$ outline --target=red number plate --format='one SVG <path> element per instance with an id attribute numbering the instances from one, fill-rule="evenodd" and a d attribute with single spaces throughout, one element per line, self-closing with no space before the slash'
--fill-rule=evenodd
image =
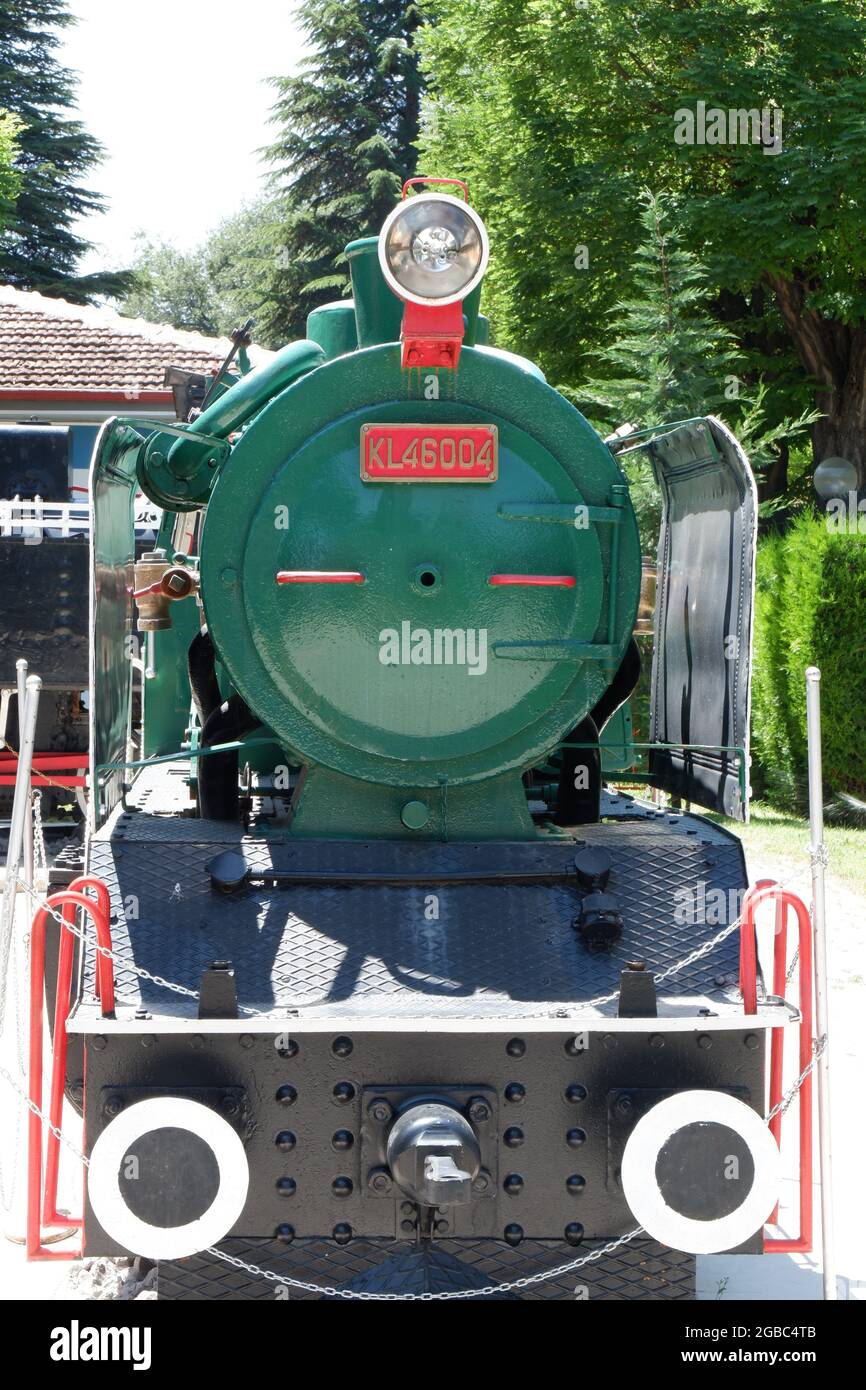
<path id="1" fill-rule="evenodd" d="M 498 477 L 498 431 L 495 425 L 364 424 L 361 430 L 361 479 L 372 482 L 493 482 Z"/>

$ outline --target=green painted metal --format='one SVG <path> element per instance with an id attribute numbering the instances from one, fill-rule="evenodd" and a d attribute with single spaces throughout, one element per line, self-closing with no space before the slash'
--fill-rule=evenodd
<path id="1" fill-rule="evenodd" d="M 365 237 L 352 242 L 345 248 L 351 275 L 359 347 L 366 348 L 399 340 L 404 305 L 389 288 L 382 274 L 378 258 L 378 237 Z M 463 302 L 465 329 L 464 343 L 468 346 L 476 345 L 481 288 L 480 284 Z M 486 341 L 486 327 L 478 341 Z"/>
<path id="2" fill-rule="evenodd" d="M 306 338 L 321 346 L 326 361 L 355 350 L 358 344 L 354 302 L 350 299 L 336 301 L 320 306 L 309 314 L 306 323 Z"/>
<path id="3" fill-rule="evenodd" d="M 323 349 L 315 342 L 300 340 L 281 349 L 273 358 L 242 377 L 190 424 L 180 427 L 163 427 L 146 441 L 140 453 L 138 464 L 138 480 L 143 491 L 158 505 L 177 511 L 193 510 L 206 503 L 218 469 L 227 455 L 226 441 L 229 435 L 239 430 L 272 398 L 298 378 L 324 362 Z"/>
<path id="4" fill-rule="evenodd" d="M 632 630 L 641 578 L 637 529 L 621 474 L 608 449 L 577 411 L 520 362 L 488 349 L 464 349 L 446 399 L 426 400 L 421 373 L 401 373 L 396 345 L 344 355 L 305 375 L 271 401 L 237 442 L 213 489 L 202 532 L 202 595 L 209 628 L 232 682 L 294 760 L 310 768 L 292 821 L 295 834 L 437 835 L 526 837 L 534 834 L 519 774 L 545 755 L 600 697 L 620 660 Z M 360 425 L 375 422 L 495 423 L 499 431 L 500 477 L 493 484 L 362 483 L 359 464 Z M 578 528 L 500 514 L 529 502 L 547 506 L 616 509 L 620 520 Z M 495 587 L 487 582 L 493 573 L 574 574 L 575 589 Z M 358 570 L 363 584 L 275 584 L 278 570 Z M 400 813 L 410 800 L 447 804 L 422 830 L 407 829 Z M 428 589 L 414 581 L 420 567 L 429 567 L 437 579 Z M 509 646 L 524 649 L 521 660 L 497 660 Z"/>

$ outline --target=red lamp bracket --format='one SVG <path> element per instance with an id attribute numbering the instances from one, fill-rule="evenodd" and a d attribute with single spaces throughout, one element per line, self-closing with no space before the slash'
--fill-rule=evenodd
<path id="1" fill-rule="evenodd" d="M 457 368 L 464 332 L 462 301 L 443 305 L 424 305 L 408 301 L 405 304 L 401 329 L 401 367 L 406 368 Z"/>

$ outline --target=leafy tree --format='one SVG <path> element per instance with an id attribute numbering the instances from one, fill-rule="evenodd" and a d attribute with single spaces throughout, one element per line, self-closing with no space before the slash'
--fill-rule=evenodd
<path id="1" fill-rule="evenodd" d="M 256 320 L 255 339 L 266 347 L 279 345 L 262 332 L 258 323 L 265 291 L 262 266 L 268 264 L 275 214 L 266 200 L 252 204 L 218 225 L 201 245 L 185 251 L 164 240 L 154 240 L 140 233 L 130 286 L 120 298 L 119 307 L 124 314 L 214 336 L 227 333 L 251 315 Z"/>
<path id="2" fill-rule="evenodd" d="M 123 273 L 77 275 L 75 266 L 91 246 L 73 230 L 76 219 L 103 207 L 101 197 L 82 186 L 82 181 L 101 157 L 101 147 L 79 122 L 63 114 L 74 104 L 76 81 L 72 73 L 60 66 L 54 53 L 61 41 L 60 30 L 74 21 L 63 0 L 0 0 L 0 106 L 21 119 L 14 166 L 20 181 L 13 208 L 0 235 L 0 278 L 13 285 L 82 303 L 123 288 Z"/>
<path id="3" fill-rule="evenodd" d="M 633 260 L 631 296 L 615 305 L 611 318 L 610 342 L 594 356 L 601 375 L 575 388 L 559 388 L 602 427 L 617 428 L 628 422 L 635 428 L 647 428 L 707 413 L 721 414 L 735 428 L 759 477 L 773 464 L 778 448 L 804 432 L 816 417 L 814 412 L 772 424 L 767 419 L 767 388 L 761 380 L 754 389 L 740 389 L 743 354 L 733 334 L 709 312 L 710 291 L 705 270 L 696 257 L 683 246 L 678 220 L 669 198 L 646 191 L 639 197 L 640 219 L 644 237 Z M 659 498 L 651 468 L 640 453 L 624 456 L 645 549 L 653 551 L 659 528 Z"/>
<path id="4" fill-rule="evenodd" d="M 487 301 L 510 341 L 521 341 L 559 379 L 577 381 L 586 355 L 605 344 L 610 309 L 626 288 L 640 227 L 633 191 L 644 186 L 669 189 L 681 211 L 684 241 L 699 255 L 718 294 L 713 312 L 736 334 L 753 385 L 763 374 L 770 388 L 767 422 L 775 425 L 811 398 L 822 415 L 812 429 L 815 458 L 839 453 L 866 468 L 866 239 L 862 234 L 866 181 L 866 3 L 854 0 L 719 0 L 711 6 L 692 0 L 649 5 L 643 0 L 430 0 L 432 22 L 422 33 L 424 64 L 434 94 L 425 111 L 422 148 L 426 161 L 467 173 L 475 199 L 490 225 L 495 258 Z M 734 143 L 714 143 L 720 131 L 691 145 L 680 112 L 698 113 L 699 102 L 733 116 Z M 780 149 L 741 139 L 740 111 L 782 112 Z"/>
<path id="5" fill-rule="evenodd" d="M 20 132 L 21 124 L 17 117 L 8 112 L 0 110 L 0 230 L 8 219 L 14 209 L 15 200 L 20 189 L 20 178 L 15 169 L 14 162 L 18 150 L 17 137 Z"/>
<path id="6" fill-rule="evenodd" d="M 278 96 L 272 117 L 281 132 L 267 152 L 276 169 L 274 183 L 279 195 L 279 216 L 272 230 L 269 257 L 262 263 L 266 296 L 261 312 L 265 333 L 285 339 L 302 333 L 307 313 L 317 305 L 342 295 L 349 281 L 342 251 L 351 240 L 378 231 L 405 178 L 415 173 L 421 85 L 414 38 L 422 19 L 419 5 L 406 0 L 302 0 L 297 13 L 311 50 L 300 75 L 273 79 Z"/>

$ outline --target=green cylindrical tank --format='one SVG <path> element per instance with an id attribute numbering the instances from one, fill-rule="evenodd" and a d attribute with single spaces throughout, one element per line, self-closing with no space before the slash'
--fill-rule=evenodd
<path id="1" fill-rule="evenodd" d="M 439 836 L 534 835 L 519 777 L 575 726 L 608 686 L 631 636 L 640 586 L 639 536 L 623 478 L 609 450 L 581 416 L 528 365 L 493 351 L 464 347 L 458 369 L 439 398 L 428 399 L 422 373 L 403 373 L 396 343 L 342 355 L 297 381 L 267 405 L 243 434 L 219 477 L 209 503 L 202 535 L 202 597 L 210 632 L 236 689 L 308 774 L 292 825 L 295 833 Z M 498 435 L 499 477 L 489 482 L 370 482 L 361 475 L 362 427 L 381 424 L 489 425 Z M 358 575 L 357 582 L 277 582 L 277 574 Z M 526 577 L 555 577 L 557 585 L 525 583 Z"/>

